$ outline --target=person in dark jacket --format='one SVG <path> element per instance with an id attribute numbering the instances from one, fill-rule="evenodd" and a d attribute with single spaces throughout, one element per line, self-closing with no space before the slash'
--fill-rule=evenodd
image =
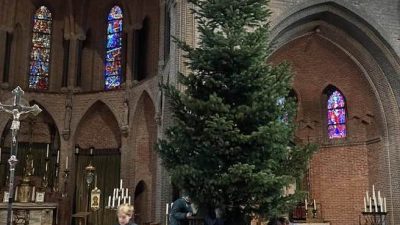
<path id="1" fill-rule="evenodd" d="M 127 204 L 123 204 L 118 207 L 117 212 L 118 221 L 118 225 L 137 225 L 131 220 L 133 220 L 134 214 L 134 207 L 131 205 Z"/>
<path id="2" fill-rule="evenodd" d="M 183 196 L 175 201 L 172 205 L 170 216 L 170 225 L 187 225 L 188 223 L 188 218 L 192 216 L 193 212 L 191 206 L 190 197 L 187 195 L 183 195 Z"/>

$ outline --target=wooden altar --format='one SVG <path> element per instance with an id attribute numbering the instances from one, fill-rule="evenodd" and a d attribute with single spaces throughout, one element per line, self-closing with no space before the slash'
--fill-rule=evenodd
<path id="1" fill-rule="evenodd" d="M 27 225 L 25 224 L 34 225 L 54 225 L 58 224 L 57 221 L 57 213 L 58 203 L 13 203 L 13 218 L 14 224 L 19 225 Z M 7 203 L 0 203 L 0 224 L 6 224 L 7 212 Z"/>

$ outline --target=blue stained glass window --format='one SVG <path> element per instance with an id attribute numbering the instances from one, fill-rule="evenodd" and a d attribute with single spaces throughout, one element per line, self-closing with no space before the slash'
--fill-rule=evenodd
<path id="1" fill-rule="evenodd" d="M 118 6 L 114 6 L 108 15 L 107 36 L 106 48 L 105 65 L 104 75 L 105 81 L 105 89 L 107 90 L 114 89 L 120 87 L 122 80 L 122 40 L 123 20 L 123 16 L 122 9 Z"/>
<path id="2" fill-rule="evenodd" d="M 30 59 L 29 86 L 29 88 L 40 90 L 47 90 L 48 88 L 49 72 L 50 62 L 52 25 L 52 16 L 50 11 L 44 6 L 40 6 L 34 15 L 33 22 L 32 49 Z"/>
<path id="3" fill-rule="evenodd" d="M 328 109 L 327 115 L 328 129 L 328 135 L 330 139 L 341 138 L 347 137 L 346 136 L 347 132 L 346 125 L 346 106 L 344 96 L 337 90 L 335 90 L 328 95 L 327 109 Z"/>

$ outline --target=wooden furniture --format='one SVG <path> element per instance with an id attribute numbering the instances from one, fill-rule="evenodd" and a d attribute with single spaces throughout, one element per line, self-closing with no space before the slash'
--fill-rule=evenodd
<path id="1" fill-rule="evenodd" d="M 15 225 L 57 225 L 57 215 L 58 203 L 13 203 L 13 220 Z M 0 203 L 0 224 L 6 224 L 7 212 L 7 203 Z"/>
<path id="2" fill-rule="evenodd" d="M 77 213 L 72 215 L 73 219 L 74 217 L 76 222 L 75 224 L 80 225 L 87 225 L 87 220 L 88 216 L 92 213 L 90 212 L 79 212 Z"/>

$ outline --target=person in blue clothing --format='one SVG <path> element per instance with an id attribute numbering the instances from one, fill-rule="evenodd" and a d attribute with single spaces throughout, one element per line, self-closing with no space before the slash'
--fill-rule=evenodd
<path id="1" fill-rule="evenodd" d="M 191 205 L 191 200 L 188 194 L 184 194 L 181 198 L 177 199 L 172 205 L 170 216 L 170 225 L 187 225 L 188 223 L 188 217 L 189 219 L 193 215 L 193 211 Z"/>

